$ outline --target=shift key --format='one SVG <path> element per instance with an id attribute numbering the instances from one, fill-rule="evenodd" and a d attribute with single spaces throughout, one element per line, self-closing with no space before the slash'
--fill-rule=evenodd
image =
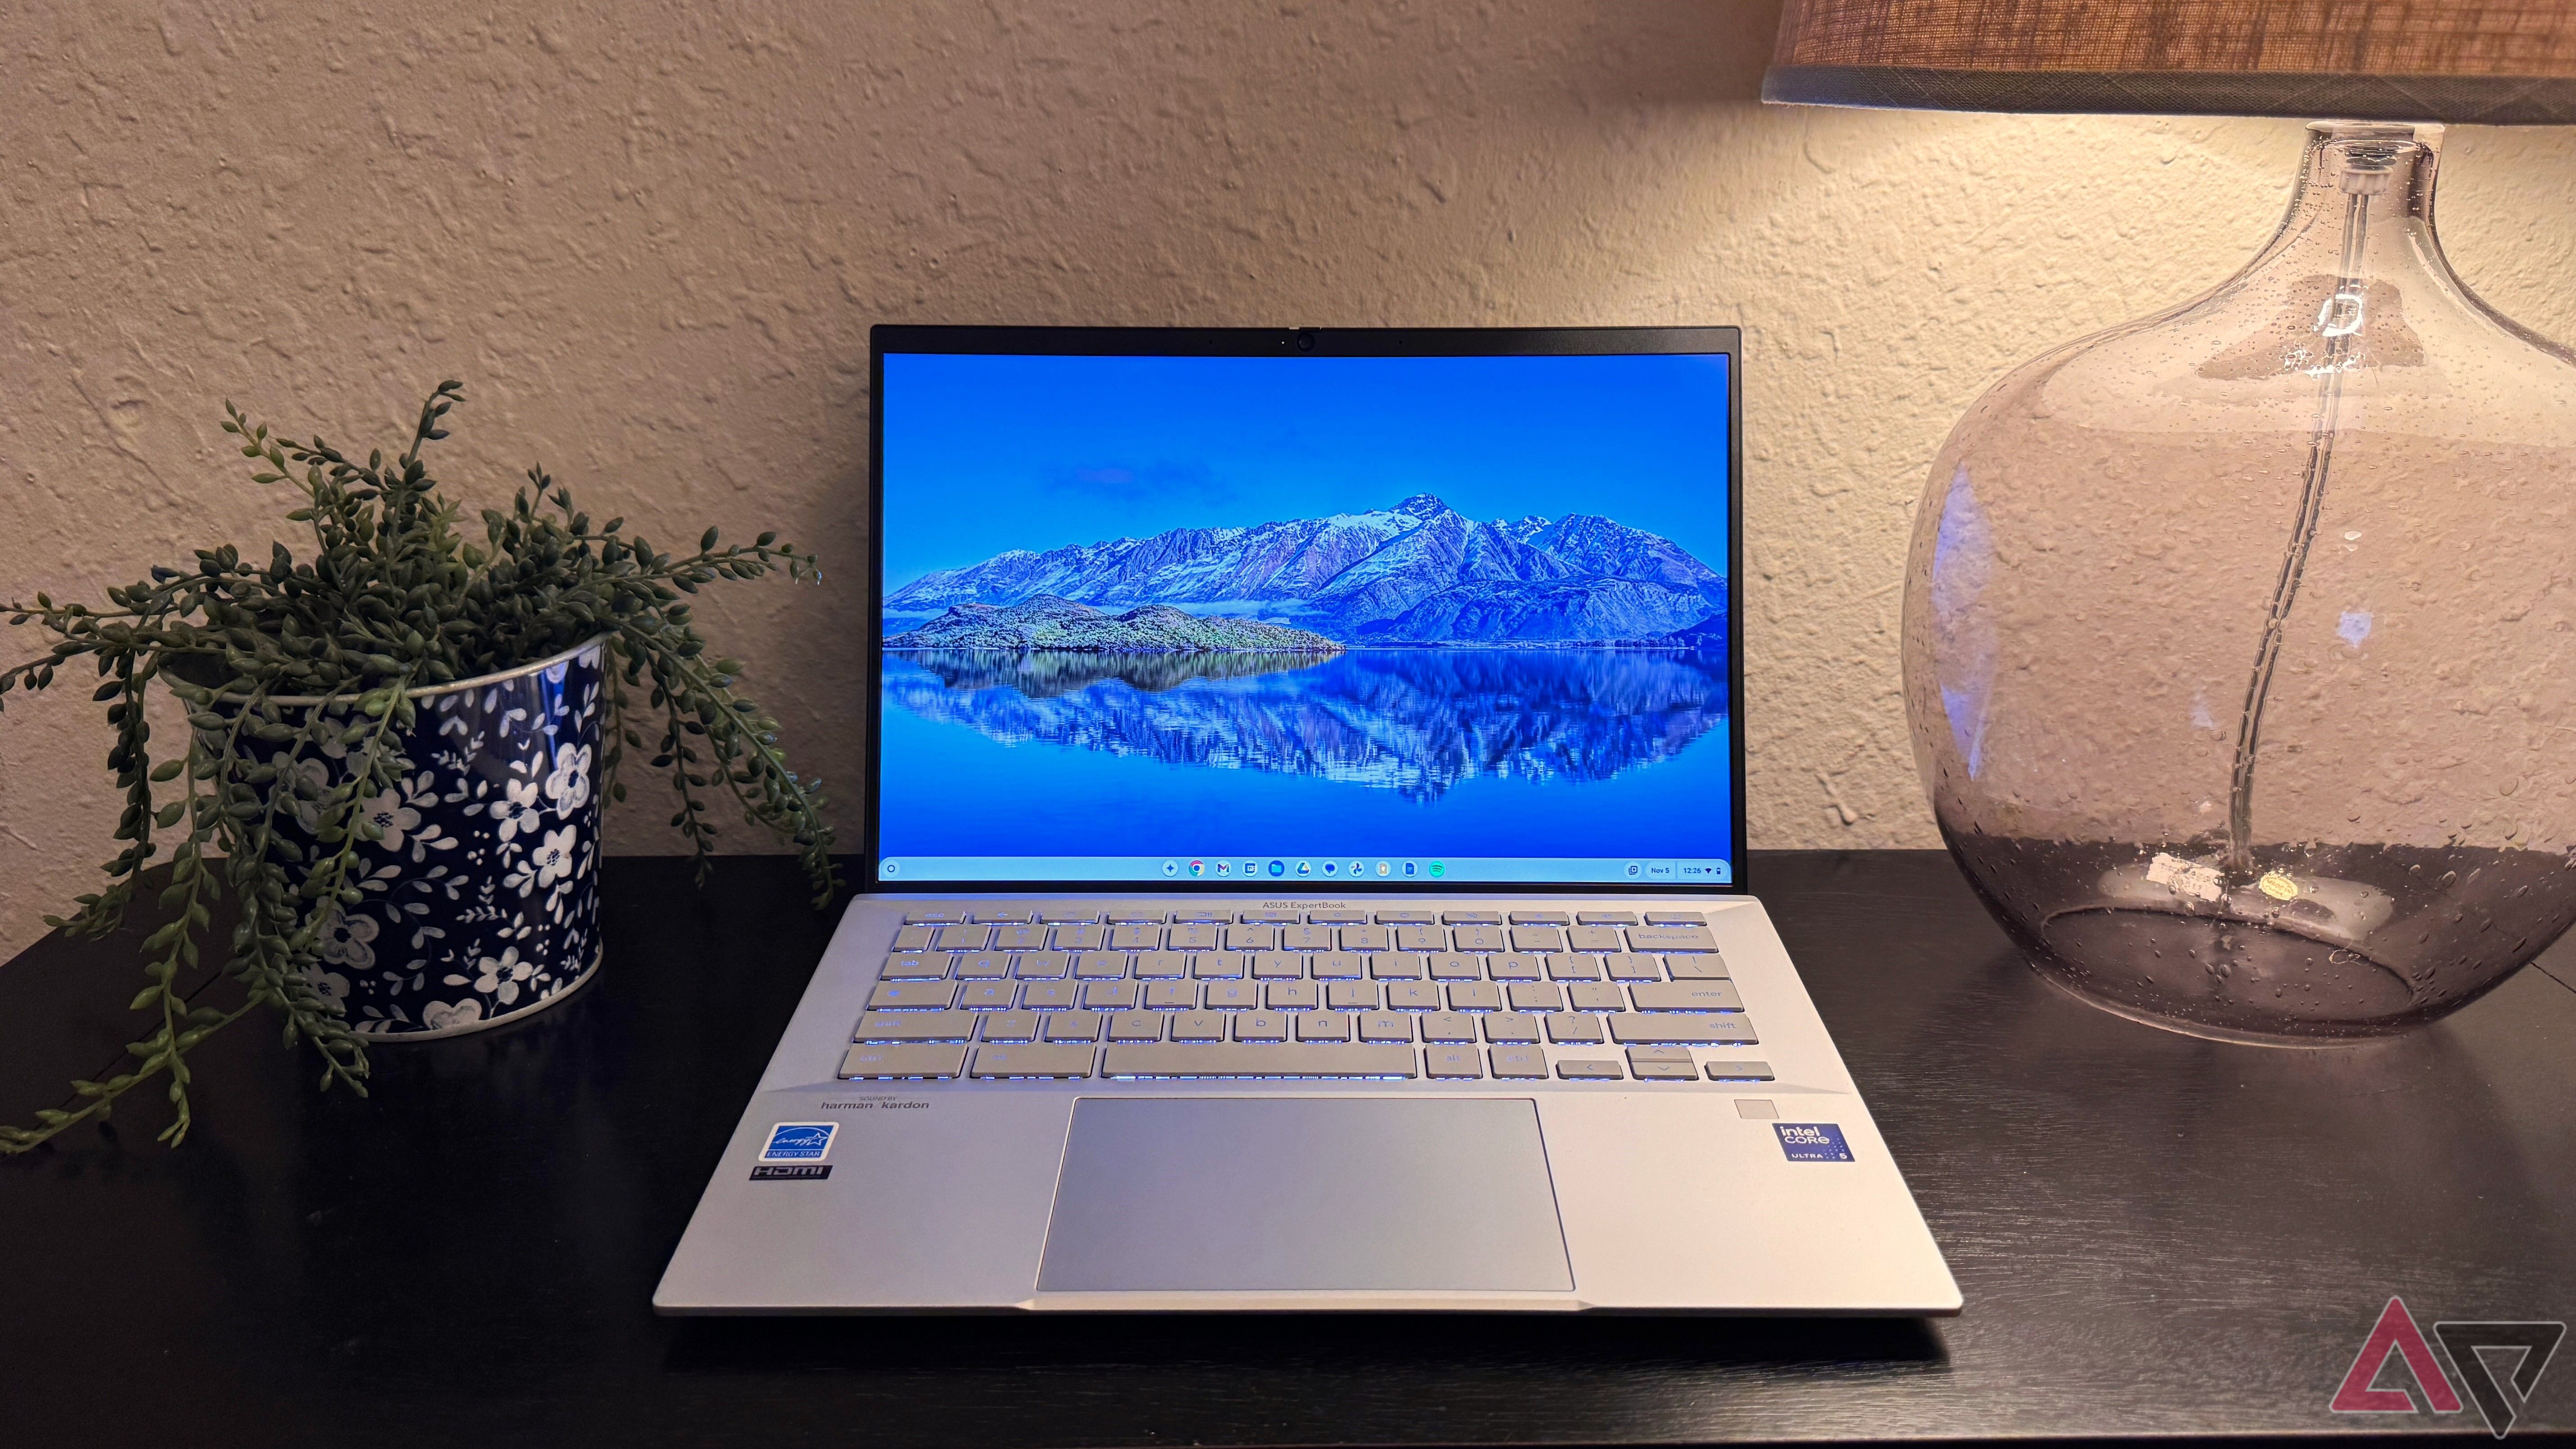
<path id="1" fill-rule="evenodd" d="M 1640 1044 L 1754 1044 L 1759 1040 L 1750 1021 L 1742 1013 L 1706 1014 L 1653 1012 L 1616 1014 L 1607 1018 L 1612 1040 L 1623 1045 Z"/>

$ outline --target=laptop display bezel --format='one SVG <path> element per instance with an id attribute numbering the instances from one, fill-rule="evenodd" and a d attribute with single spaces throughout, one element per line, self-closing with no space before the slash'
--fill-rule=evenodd
<path id="1" fill-rule="evenodd" d="M 1254 894 L 1290 891 L 1303 895 L 1675 896 L 1748 893 L 1743 702 L 1742 511 L 1742 377 L 1738 327 L 1615 328 L 1336 328 L 1250 329 L 877 325 L 870 329 L 869 486 L 865 723 L 867 739 L 860 891 L 867 894 Z M 1685 354 L 1727 357 L 1726 564 L 1729 618 L 1730 880 L 1723 884 L 1608 882 L 1365 880 L 1279 882 L 1169 879 L 1158 881 L 880 881 L 880 779 L 883 770 L 884 434 L 885 359 L 890 352 L 1000 355 L 1386 357 Z"/>

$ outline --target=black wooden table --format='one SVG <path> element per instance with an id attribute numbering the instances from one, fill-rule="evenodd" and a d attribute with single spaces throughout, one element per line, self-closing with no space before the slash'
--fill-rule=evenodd
<path id="1" fill-rule="evenodd" d="M 169 1152 L 147 1107 L 0 1168 L 0 1441 L 16 1444 L 1142 1444 L 2479 1432 L 2478 1413 L 2335 1416 L 2326 1405 L 2389 1295 L 2402 1294 L 2419 1320 L 2576 1318 L 2576 952 L 2564 948 L 2453 1019 L 2395 1043 L 2313 1052 L 2222 1046 L 2128 1024 L 2056 993 L 2015 958 L 1938 853 L 1758 856 L 1754 876 L 1964 1288 L 1966 1313 L 1942 1323 L 1439 1317 L 1229 1317 L 666 1321 L 648 1296 L 828 934 L 785 860 L 730 860 L 701 894 L 677 861 L 617 859 L 607 869 L 607 968 L 582 996 L 518 1028 L 377 1052 L 374 1098 L 314 1093 L 308 1064 L 247 1023 L 203 1051 L 196 1134 Z M 133 982 L 133 932 L 111 943 L 43 942 L 0 971 L 0 1110 L 16 1121 L 112 1060 Z M 2576 1427 L 2576 1348 L 2540 1379 L 2514 1438 Z"/>

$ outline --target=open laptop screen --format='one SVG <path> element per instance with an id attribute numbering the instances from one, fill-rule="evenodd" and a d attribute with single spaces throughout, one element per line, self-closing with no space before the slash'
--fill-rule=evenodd
<path id="1" fill-rule="evenodd" d="M 878 329 L 879 752 L 871 867 L 881 888 L 995 882 L 1333 885 L 1728 885 L 1741 861 L 1740 755 L 1732 709 L 1735 662 L 1732 331 L 1377 334 L 1236 334 L 1076 333 L 1098 351 L 1029 349 L 1030 332 Z M 1390 338 L 1439 338 L 1440 354 L 1389 355 Z M 1189 350 L 1153 356 L 1157 336 L 1194 339 Z"/>

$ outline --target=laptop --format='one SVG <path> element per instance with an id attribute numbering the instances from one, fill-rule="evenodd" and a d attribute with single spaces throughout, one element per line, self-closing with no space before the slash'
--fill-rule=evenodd
<path id="1" fill-rule="evenodd" d="M 872 331 L 871 736 L 863 878 L 657 1289 L 663 1314 L 1334 1309 L 1947 1315 L 1961 1294 L 1744 871 L 1739 333 L 1733 328 L 1510 330 L 1117 330 L 880 326 Z"/>

